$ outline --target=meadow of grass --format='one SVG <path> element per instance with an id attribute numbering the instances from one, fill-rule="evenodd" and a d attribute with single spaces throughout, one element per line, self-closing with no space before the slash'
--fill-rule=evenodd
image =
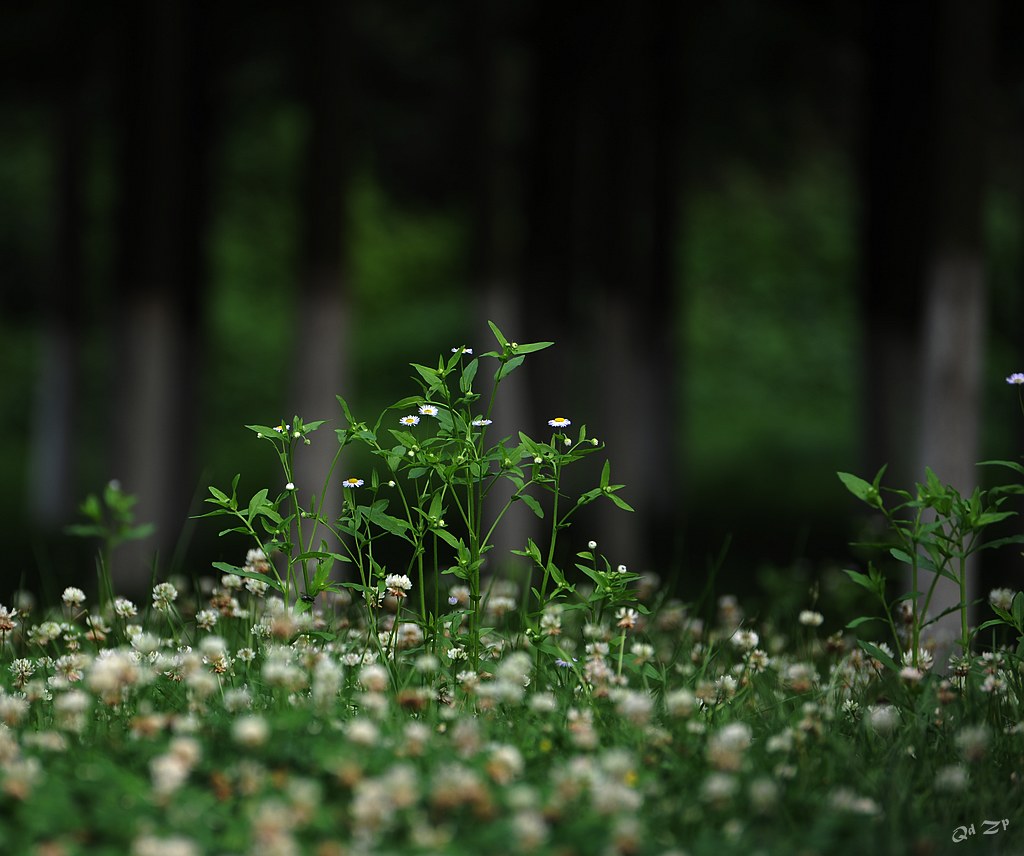
<path id="1" fill-rule="evenodd" d="M 338 463 L 314 492 L 292 483 L 294 455 L 308 442 L 326 442 L 318 421 L 247 426 L 279 459 L 281 484 L 239 498 L 236 487 L 210 487 L 207 516 L 240 544 L 237 564 L 216 563 L 212 573 L 160 581 L 136 603 L 109 587 L 118 542 L 144 534 L 132 519 L 132 500 L 114 484 L 82 506 L 86 520 L 76 531 L 100 542 L 96 592 L 67 587 L 59 604 L 38 605 L 18 591 L 0 605 L 0 842 L 8 853 L 221 854 L 493 853 L 498 854 L 913 853 L 1024 852 L 1023 594 L 1004 587 L 987 595 L 981 626 L 967 625 L 951 651 L 928 644 L 930 580 L 946 574 L 960 581 L 988 526 L 1005 518 L 1015 485 L 963 498 L 932 475 L 909 493 L 842 473 L 843 484 L 889 524 L 881 558 L 848 571 L 849 581 L 878 599 L 878 614 L 849 622 L 813 593 L 792 613 L 748 616 L 738 598 L 722 593 L 686 604 L 654 573 L 637 573 L 601 551 L 600 536 L 571 526 L 577 509 L 608 501 L 631 513 L 595 438 L 555 413 L 535 436 L 491 426 L 491 408 L 502 380 L 547 343 L 512 343 L 495 327 L 496 350 L 477 356 L 459 347 L 433 365 L 416 365 L 420 389 L 366 424 L 341 403 L 348 426 L 337 431 Z M 498 574 L 488 552 L 503 513 L 485 515 L 495 497 L 530 507 L 547 535 L 522 545 L 519 574 Z M 561 480 L 566 466 L 594 469 L 594 489 L 568 496 Z M 319 512 L 330 489 L 344 494 L 343 512 L 332 520 Z M 907 566 L 912 588 L 903 592 L 883 558 Z M 373 462 L 360 472 L 343 471 L 355 446 Z"/>

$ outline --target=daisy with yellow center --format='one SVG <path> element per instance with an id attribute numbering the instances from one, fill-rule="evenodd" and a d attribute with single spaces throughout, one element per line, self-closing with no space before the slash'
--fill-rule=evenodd
<path id="1" fill-rule="evenodd" d="M 354 477 L 350 477 L 346 479 L 342 483 L 344 488 L 355 488 L 360 487 L 364 484 L 364 480 Z"/>
<path id="2" fill-rule="evenodd" d="M 399 421 L 402 425 L 407 426 L 414 426 L 418 424 L 420 420 L 418 416 L 414 415 L 407 415 L 400 418 Z"/>
<path id="3" fill-rule="evenodd" d="M 559 416 L 548 421 L 549 426 L 556 428 L 564 428 L 568 427 L 572 424 L 569 419 Z"/>
<path id="4" fill-rule="evenodd" d="M 419 414 L 425 416 L 430 416 L 437 417 L 439 410 L 435 405 L 429 404 L 424 404 L 419 407 Z"/>

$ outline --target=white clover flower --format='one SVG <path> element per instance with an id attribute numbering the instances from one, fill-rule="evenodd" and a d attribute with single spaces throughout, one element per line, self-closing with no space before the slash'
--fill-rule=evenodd
<path id="1" fill-rule="evenodd" d="M 412 587 L 411 579 L 406 575 L 390 574 L 385 577 L 385 584 L 388 594 L 399 599 L 405 598 Z"/>
<path id="2" fill-rule="evenodd" d="M 1008 612 L 1012 609 L 1013 601 L 1017 592 L 1009 588 L 995 588 L 990 591 L 989 596 L 989 603 L 993 606 Z"/>
<path id="3" fill-rule="evenodd" d="M 216 610 L 210 609 L 205 609 L 197 612 L 195 617 L 197 626 L 203 630 L 211 630 L 216 624 L 220 615 Z"/>
<path id="4" fill-rule="evenodd" d="M 889 734 L 895 730 L 899 723 L 899 714 L 894 706 L 886 704 L 872 706 L 869 710 L 867 721 L 871 728 L 878 733 L 884 735 Z"/>
<path id="5" fill-rule="evenodd" d="M 747 629 L 739 629 L 732 635 L 731 640 L 732 644 L 741 651 L 749 651 L 757 647 L 759 640 L 759 636 L 755 631 Z"/>
<path id="6" fill-rule="evenodd" d="M 263 717 L 255 715 L 247 715 L 238 718 L 232 725 L 231 734 L 233 741 L 239 745 L 251 748 L 263 745 L 270 736 L 270 728 L 267 722 Z"/>
<path id="7" fill-rule="evenodd" d="M 76 607 L 80 606 L 85 602 L 86 598 L 84 591 L 76 587 L 67 587 L 62 594 L 62 600 L 64 604 L 70 607 Z"/>
<path id="8" fill-rule="evenodd" d="M 360 487 L 364 484 L 364 480 L 354 477 L 350 477 L 345 479 L 342 483 L 344 488 L 355 488 Z"/>
<path id="9" fill-rule="evenodd" d="M 615 616 L 617 620 L 617 626 L 624 629 L 633 629 L 636 625 L 639 618 L 639 613 L 634 609 L 630 608 L 620 607 L 616 612 Z"/>
<path id="10" fill-rule="evenodd" d="M 164 582 L 156 584 L 152 591 L 153 606 L 160 611 L 167 611 L 178 596 L 178 592 L 174 585 L 168 582 Z"/>
<path id="11" fill-rule="evenodd" d="M 116 597 L 113 603 L 113 608 L 116 615 L 122 618 L 130 618 L 137 615 L 137 607 L 133 602 L 123 597 Z"/>
<path id="12" fill-rule="evenodd" d="M 413 415 L 404 415 L 399 420 L 400 424 L 407 426 L 414 426 L 419 424 L 420 420 L 419 416 Z"/>
<path id="13" fill-rule="evenodd" d="M 568 419 L 560 416 L 549 420 L 548 422 L 549 426 L 556 428 L 564 428 L 568 427 L 573 423 Z"/>
<path id="14" fill-rule="evenodd" d="M 824 619 L 823 615 L 821 613 L 811 610 L 802 610 L 799 615 L 799 623 L 805 626 L 818 627 L 823 623 Z"/>
<path id="15" fill-rule="evenodd" d="M 946 766 L 938 770 L 935 776 L 934 785 L 937 791 L 948 793 L 960 793 L 967 789 L 968 781 L 968 771 L 960 764 Z"/>

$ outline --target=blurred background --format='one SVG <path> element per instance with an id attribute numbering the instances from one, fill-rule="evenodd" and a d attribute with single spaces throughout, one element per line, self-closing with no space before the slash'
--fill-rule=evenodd
<path id="1" fill-rule="evenodd" d="M 0 596 L 23 584 L 44 593 L 93 582 L 92 547 L 63 534 L 83 497 L 114 479 L 139 496 L 138 519 L 157 523 L 157 534 L 121 562 L 121 574 L 148 583 L 153 554 L 161 572 L 205 573 L 213 560 L 241 562 L 242 542 L 217 538 L 218 521 L 190 521 L 211 483 L 224 488 L 241 471 L 240 494 L 284 486 L 271 451 L 241 426 L 302 418 L 331 420 L 302 459 L 300 488 L 325 468 L 340 420 L 337 392 L 367 421 L 392 400 L 414 392 L 409 361 L 429 363 L 458 345 L 489 349 L 488 317 L 515 341 L 555 341 L 512 378 L 496 430 L 546 436 L 549 417 L 566 416 L 606 442 L 613 475 L 637 514 L 591 515 L 570 531 L 574 550 L 596 537 L 612 562 L 657 572 L 685 594 L 699 589 L 719 556 L 723 589 L 769 592 L 848 561 L 860 511 L 834 475 L 844 469 L 870 478 L 888 462 L 887 484 L 909 486 L 929 464 L 946 480 L 969 489 L 983 457 L 1019 458 L 1024 416 L 1006 375 L 1023 369 L 1024 6 L 1015 0 L 877 0 L 582 3 L 532 0 L 314 0 L 290 4 L 49 0 L 8 13 L 0 40 L 0 273 L 3 297 L 0 319 L 0 510 L 5 544 Z M 988 564 L 985 578 L 1019 585 L 1020 567 Z M 600 459 L 579 485 L 596 485 Z"/>

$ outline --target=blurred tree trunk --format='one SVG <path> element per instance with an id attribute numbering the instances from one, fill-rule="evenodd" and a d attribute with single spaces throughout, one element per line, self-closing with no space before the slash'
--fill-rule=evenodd
<path id="1" fill-rule="evenodd" d="M 933 178 L 935 190 L 934 225 L 926 272 L 920 449 L 920 469 L 930 466 L 940 478 L 968 496 L 977 487 L 982 366 L 985 348 L 986 282 L 984 268 L 984 197 L 988 132 L 990 127 L 991 54 L 993 9 L 990 0 L 965 4 L 952 0 L 937 3 L 937 64 Z M 935 615 L 960 603 L 960 592 L 952 580 L 940 579 L 930 610 Z M 943 619 L 934 631 L 939 644 L 960 634 L 959 617 L 954 614 Z M 976 596 L 974 567 L 969 572 L 968 603 Z"/>
<path id="2" fill-rule="evenodd" d="M 525 62 L 515 43 L 516 16 L 509 7 L 470 1 L 465 8 L 472 21 L 470 124 L 476 143 L 473 147 L 473 225 L 471 279 L 478 293 L 476 330 L 481 331 L 477 352 L 494 347 L 486 322 L 493 321 L 510 339 L 535 339 L 523 300 L 523 198 L 521 188 L 523 163 L 522 142 L 526 73 Z M 491 440 L 517 435 L 517 430 L 533 431 L 538 418 L 530 397 L 527 371 L 521 370 L 503 379 L 492 415 Z M 528 537 L 537 537 L 537 518 L 520 502 L 507 511 L 494 535 L 493 548 L 487 558 L 490 572 L 499 572 L 513 560 L 509 551 L 524 549 Z M 487 521 L 493 520 L 507 502 L 512 490 L 499 483 L 484 505 Z M 481 394 L 488 395 L 485 378 L 480 385 Z M 480 415 L 488 402 L 482 399 Z"/>
<path id="3" fill-rule="evenodd" d="M 607 443 L 614 481 L 628 485 L 625 494 L 637 512 L 628 515 L 607 501 L 596 506 L 605 555 L 638 571 L 653 570 L 673 553 L 682 478 L 683 421 L 678 411 L 680 303 L 677 293 L 681 123 L 682 4 L 667 0 L 632 5 L 625 20 L 608 15 L 611 56 L 623 52 L 630 59 L 607 80 L 605 104 L 595 103 L 593 119 L 608 125 L 601 136 L 609 142 L 608 163 L 585 186 L 603 195 L 606 205 L 591 258 L 599 264 L 591 271 L 598 292 L 595 323 L 590 327 L 592 363 L 603 390 L 597 410 L 601 427 L 598 432 Z M 600 198 L 586 208 L 601 211 Z"/>
<path id="4" fill-rule="evenodd" d="M 75 502 L 75 432 L 79 403 L 79 372 L 82 320 L 81 292 L 83 288 L 82 233 L 83 179 L 88 144 L 82 88 L 87 40 L 83 33 L 84 17 L 78 4 L 68 3 L 59 19 L 61 23 L 57 54 L 57 96 L 54 137 L 56 161 L 54 196 L 54 249 L 50 283 L 40 305 L 43 320 L 39 376 L 35 391 L 29 485 L 29 506 L 32 523 L 45 530 L 52 530 L 70 521 Z"/>
<path id="5" fill-rule="evenodd" d="M 296 59 L 299 64 L 300 86 L 310 121 L 305 176 L 305 239 L 301 263 L 294 377 L 291 398 L 296 412 L 305 420 L 327 419 L 331 421 L 311 437 L 311 445 L 296 450 L 294 480 L 302 503 L 306 508 L 315 494 L 317 503 L 338 444 L 332 429 L 343 426 L 336 395 L 352 396 L 348 386 L 349 315 L 346 222 L 352 134 L 347 3 L 319 0 L 306 8 Z M 328 519 L 337 519 L 341 510 L 341 480 L 346 473 L 335 473 L 322 509 Z M 337 550 L 337 542 L 321 527 L 316 539 L 326 538 L 330 550 Z"/>
<path id="6" fill-rule="evenodd" d="M 932 187 L 928 157 L 933 121 L 930 94 L 935 63 L 930 0 L 894 4 L 875 0 L 868 5 L 866 26 L 867 78 L 864 98 L 867 108 L 862 167 L 865 195 L 861 228 L 862 252 L 861 290 L 864 343 L 862 350 L 864 467 L 869 479 L 882 466 L 888 464 L 886 483 L 904 487 L 920 477 L 914 459 L 914 441 L 920 397 L 919 389 L 924 271 Z"/>
<path id="7" fill-rule="evenodd" d="M 533 432 L 544 435 L 546 419 L 559 415 L 588 426 L 588 433 L 606 442 L 614 480 L 628 485 L 623 495 L 638 509 L 632 516 L 604 502 L 588 508 L 573 528 L 570 549 L 580 549 L 593 538 L 612 562 L 640 570 L 667 556 L 680 474 L 676 330 L 679 322 L 675 280 L 678 225 L 682 4 L 649 0 L 612 12 L 607 7 L 573 3 L 556 11 L 537 5 L 530 40 L 535 50 L 527 174 L 525 299 L 532 338 L 555 340 L 559 352 L 543 366 L 533 364 L 530 376 L 537 408 Z M 585 472 L 568 473 L 571 491 L 593 488 L 601 465 L 597 462 Z"/>
<path id="8" fill-rule="evenodd" d="M 121 39 L 125 63 L 121 76 L 122 139 L 116 333 L 115 406 L 112 422 L 115 470 L 125 490 L 138 496 L 137 520 L 157 524 L 156 538 L 124 545 L 115 564 L 115 588 L 140 593 L 148 583 L 154 548 L 165 554 L 178 543 L 196 485 L 193 463 L 194 439 L 200 426 L 196 404 L 200 341 L 201 299 L 204 272 L 203 239 L 209 191 L 205 159 L 208 136 L 206 23 L 200 3 L 191 2 L 125 6 Z"/>

